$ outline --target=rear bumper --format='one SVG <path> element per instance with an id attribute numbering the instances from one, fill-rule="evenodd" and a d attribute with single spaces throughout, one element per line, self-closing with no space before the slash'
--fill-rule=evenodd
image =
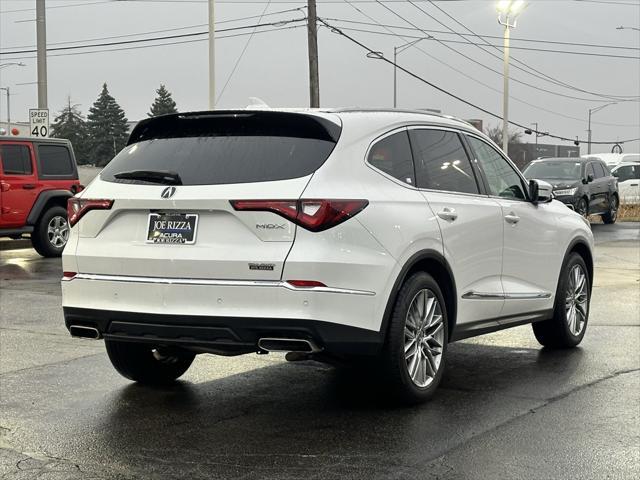
<path id="1" fill-rule="evenodd" d="M 223 350 L 229 354 L 256 351 L 259 338 L 272 337 L 310 339 L 329 353 L 346 354 L 372 354 L 377 352 L 384 337 L 379 333 L 382 320 L 382 312 L 377 312 L 378 297 L 374 292 L 327 288 L 295 288 L 278 281 L 230 281 L 91 275 L 79 275 L 72 280 L 62 282 L 62 294 L 66 328 L 75 325 L 96 328 L 104 338 L 178 345 L 205 348 L 209 351 Z"/>
<path id="2" fill-rule="evenodd" d="M 345 356 L 352 355 L 375 355 L 381 349 L 383 337 L 379 332 L 322 321 L 286 318 L 255 318 L 153 314 L 68 307 L 64 307 L 65 324 L 69 330 L 72 325 L 96 328 L 101 336 L 108 340 L 130 341 L 183 347 L 227 355 L 234 355 L 259 351 L 258 339 L 272 337 L 311 340 L 326 353 Z"/>

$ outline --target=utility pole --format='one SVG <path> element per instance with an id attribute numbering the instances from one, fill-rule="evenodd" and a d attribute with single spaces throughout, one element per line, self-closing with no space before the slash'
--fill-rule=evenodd
<path id="1" fill-rule="evenodd" d="M 308 29 L 308 46 L 309 68 L 310 103 L 310 108 L 319 108 L 320 104 L 319 93 L 318 55 L 317 36 L 317 23 L 316 0 L 308 0 Z"/>
<path id="2" fill-rule="evenodd" d="M 539 132 L 539 126 L 538 122 L 535 122 L 531 124 L 534 125 L 535 125 L 535 149 L 536 157 L 537 159 L 538 151 L 538 139 L 539 135 L 538 130 Z"/>
<path id="3" fill-rule="evenodd" d="M 215 73 L 215 0 L 208 0 L 208 11 L 209 33 L 209 40 L 208 44 L 209 48 L 209 109 L 214 111 L 216 102 Z"/>
<path id="4" fill-rule="evenodd" d="M 47 59 L 46 22 L 46 11 L 45 0 L 36 0 L 36 24 L 37 46 L 37 73 L 38 95 L 38 109 L 48 109 L 47 86 Z"/>

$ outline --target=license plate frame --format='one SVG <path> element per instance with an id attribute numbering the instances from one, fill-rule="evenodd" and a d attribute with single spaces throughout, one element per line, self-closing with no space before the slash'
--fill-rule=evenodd
<path id="1" fill-rule="evenodd" d="M 198 225 L 199 215 L 192 213 L 165 213 L 153 212 L 148 215 L 146 243 L 166 245 L 192 245 L 196 243 L 197 229 Z"/>

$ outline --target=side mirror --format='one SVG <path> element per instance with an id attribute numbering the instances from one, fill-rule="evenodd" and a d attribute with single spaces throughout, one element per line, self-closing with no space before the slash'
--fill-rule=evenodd
<path id="1" fill-rule="evenodd" d="M 594 178 L 592 174 L 588 174 L 586 178 L 587 179 L 582 182 L 585 184 L 591 183 L 594 179 Z"/>
<path id="2" fill-rule="evenodd" d="M 547 182 L 540 180 L 533 179 L 529 181 L 529 190 L 531 199 L 534 204 L 550 202 L 553 198 L 553 189 L 552 185 Z"/>

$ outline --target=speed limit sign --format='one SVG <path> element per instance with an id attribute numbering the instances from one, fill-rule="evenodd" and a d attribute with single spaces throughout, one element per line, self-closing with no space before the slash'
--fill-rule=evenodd
<path id="1" fill-rule="evenodd" d="M 30 127 L 30 135 L 33 137 L 49 137 L 49 109 L 29 109 Z"/>

